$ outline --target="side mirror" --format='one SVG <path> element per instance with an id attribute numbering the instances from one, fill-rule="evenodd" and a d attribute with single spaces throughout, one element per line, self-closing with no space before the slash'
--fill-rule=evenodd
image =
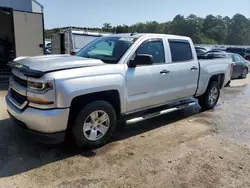
<path id="1" fill-rule="evenodd" d="M 152 65 L 153 63 L 153 59 L 152 55 L 144 54 L 140 54 L 142 55 L 137 55 L 133 61 L 132 59 L 129 63 L 129 67 L 133 67 L 145 65 Z"/>

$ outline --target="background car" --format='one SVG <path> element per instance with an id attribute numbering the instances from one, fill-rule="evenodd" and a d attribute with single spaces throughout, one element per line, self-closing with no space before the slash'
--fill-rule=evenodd
<path id="1" fill-rule="evenodd" d="M 198 59 L 207 59 L 222 58 L 228 58 L 232 56 L 228 55 L 230 54 L 224 51 L 216 51 L 210 50 L 212 51 L 209 51 L 203 54 L 199 55 L 198 54 Z"/>
<path id="2" fill-rule="evenodd" d="M 205 53 L 218 52 L 224 52 L 224 50 L 220 49 L 214 49 L 210 50 L 207 52 Z"/>
<path id="3" fill-rule="evenodd" d="M 48 42 L 48 40 L 45 46 L 45 55 L 50 55 L 51 53 L 51 42 Z"/>
<path id="4" fill-rule="evenodd" d="M 226 52 L 239 54 L 240 55 L 246 59 L 246 60 L 250 60 L 250 49 L 243 48 L 237 47 L 229 47 L 225 49 Z"/>
<path id="5" fill-rule="evenodd" d="M 196 46 L 195 48 L 197 55 L 200 55 L 204 54 L 209 51 L 209 49 L 205 47 Z"/>
<path id="6" fill-rule="evenodd" d="M 242 56 L 238 54 L 233 53 L 231 54 L 234 64 L 233 69 L 233 73 L 231 78 L 246 78 L 249 71 L 249 61 L 248 61 L 242 57 Z"/>
<path id="7" fill-rule="evenodd" d="M 234 53 L 228 53 L 223 51 L 219 52 L 210 52 L 210 51 L 206 53 L 197 57 L 200 59 L 206 59 L 223 58 L 232 58 L 233 62 L 232 67 L 232 73 L 231 78 L 246 78 L 248 74 L 250 66 L 250 62 L 242 57 L 241 55 Z"/>

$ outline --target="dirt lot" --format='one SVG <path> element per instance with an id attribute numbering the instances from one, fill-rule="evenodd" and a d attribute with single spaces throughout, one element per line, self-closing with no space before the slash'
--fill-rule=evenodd
<path id="1" fill-rule="evenodd" d="M 0 91 L 0 187 L 56 187 L 60 188 L 97 187 L 178 187 L 214 188 L 219 187 L 250 187 L 250 125 L 250 85 L 250 79 L 233 81 L 230 88 L 223 89 L 221 98 L 217 107 L 211 111 L 202 112 L 198 105 L 173 113 L 144 122 L 118 129 L 111 143 L 99 149 L 92 151 L 79 151 L 67 145 L 52 146 L 37 144 L 28 138 L 10 121 L 6 112 L 3 98 L 5 91 Z"/>

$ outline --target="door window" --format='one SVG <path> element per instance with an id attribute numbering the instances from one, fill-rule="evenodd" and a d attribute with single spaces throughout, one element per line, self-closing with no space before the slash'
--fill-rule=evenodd
<path id="1" fill-rule="evenodd" d="M 165 63 L 165 54 L 164 50 L 163 41 L 160 39 L 156 39 L 158 40 L 152 40 L 146 41 L 142 44 L 141 45 L 137 50 L 136 54 L 138 55 L 147 54 L 152 55 L 153 59 L 153 63 L 156 64 L 161 64 Z"/>
<path id="2" fill-rule="evenodd" d="M 189 61 L 193 59 L 193 57 L 191 47 L 189 42 L 185 40 L 169 40 L 170 50 L 171 50 L 172 62 L 178 62 Z"/>

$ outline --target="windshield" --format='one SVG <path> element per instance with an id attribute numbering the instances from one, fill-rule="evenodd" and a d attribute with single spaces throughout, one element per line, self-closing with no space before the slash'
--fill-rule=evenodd
<path id="1" fill-rule="evenodd" d="M 81 49 L 76 55 L 82 57 L 90 58 L 99 59 L 106 63 L 117 64 L 121 58 L 130 47 L 136 40 L 138 38 L 130 37 L 101 37 L 90 43 Z"/>

